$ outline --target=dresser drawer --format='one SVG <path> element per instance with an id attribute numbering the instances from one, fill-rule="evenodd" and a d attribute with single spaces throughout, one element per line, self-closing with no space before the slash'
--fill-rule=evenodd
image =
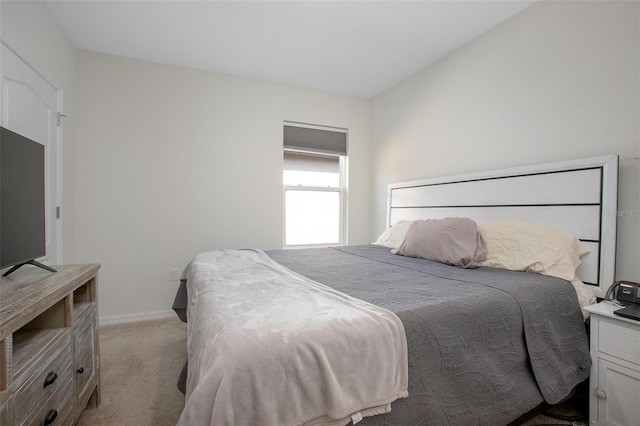
<path id="1" fill-rule="evenodd" d="M 49 398 L 66 382 L 72 378 L 72 349 L 69 338 L 62 341 L 62 347 L 56 346 L 42 359 L 48 360 L 30 376 L 24 382 L 15 393 L 14 402 L 14 418 L 19 421 L 29 415 L 33 409 L 41 403 Z"/>
<path id="2" fill-rule="evenodd" d="M 57 390 L 45 401 L 36 408 L 28 417 L 21 421 L 16 421 L 16 426 L 68 426 L 72 423 L 68 421 L 74 413 L 73 392 L 73 376 L 68 376 L 61 383 Z"/>
<path id="3" fill-rule="evenodd" d="M 598 340 L 598 351 L 635 364 L 640 365 L 640 329 L 621 325 L 619 322 L 614 322 L 607 319 L 602 319 L 599 321 Z"/>

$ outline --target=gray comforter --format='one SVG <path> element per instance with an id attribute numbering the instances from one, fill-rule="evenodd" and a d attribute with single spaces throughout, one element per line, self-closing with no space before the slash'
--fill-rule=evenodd
<path id="1" fill-rule="evenodd" d="M 393 255 L 384 247 L 370 245 L 322 249 L 313 249 L 266 252 L 270 257 L 293 271 L 355 297 L 395 312 L 403 323 L 408 342 L 409 397 L 393 402 L 390 413 L 364 419 L 360 425 L 494 425 L 507 424 L 545 401 L 554 404 L 565 398 L 576 385 L 588 378 L 590 365 L 588 340 L 576 294 L 572 285 L 565 281 L 536 274 L 484 268 L 468 270 L 428 261 Z"/>

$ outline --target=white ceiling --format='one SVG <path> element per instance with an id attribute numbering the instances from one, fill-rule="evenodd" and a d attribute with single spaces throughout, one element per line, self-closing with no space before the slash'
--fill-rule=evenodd
<path id="1" fill-rule="evenodd" d="M 370 99 L 470 41 L 532 4 L 536 0 L 508 0 L 336 1 L 169 1 L 149 0 L 101 1 L 93 0 L 71 1 L 45 0 L 47 7 L 77 48 L 102 53 L 288 84 L 361 98 Z"/>

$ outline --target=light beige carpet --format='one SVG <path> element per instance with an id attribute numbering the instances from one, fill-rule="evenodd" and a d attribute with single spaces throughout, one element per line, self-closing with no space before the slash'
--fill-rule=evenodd
<path id="1" fill-rule="evenodd" d="M 100 327 L 101 389 L 101 403 L 98 409 L 86 409 L 79 419 L 78 426 L 143 426 L 147 425 L 162 426 L 175 426 L 184 405 L 184 396 L 176 389 L 176 382 L 186 358 L 186 325 L 177 318 L 165 319 Z"/>
<path id="2" fill-rule="evenodd" d="M 176 389 L 176 382 L 186 358 L 186 325 L 176 318 L 106 326 L 100 328 L 101 362 L 101 405 L 96 409 L 85 409 L 76 426 L 175 426 L 184 406 L 184 396 Z M 525 426 L 559 424 L 571 425 L 572 422 L 559 421 L 543 416 L 537 416 L 523 425 Z"/>

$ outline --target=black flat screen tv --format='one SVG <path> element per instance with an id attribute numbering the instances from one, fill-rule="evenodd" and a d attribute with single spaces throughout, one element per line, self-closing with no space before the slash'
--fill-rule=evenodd
<path id="1" fill-rule="evenodd" d="M 0 140 L 0 269 L 13 267 L 2 275 L 6 276 L 25 264 L 31 264 L 56 272 L 51 268 L 34 260 L 46 256 L 45 215 L 45 155 L 44 146 L 1 126 Z"/>

